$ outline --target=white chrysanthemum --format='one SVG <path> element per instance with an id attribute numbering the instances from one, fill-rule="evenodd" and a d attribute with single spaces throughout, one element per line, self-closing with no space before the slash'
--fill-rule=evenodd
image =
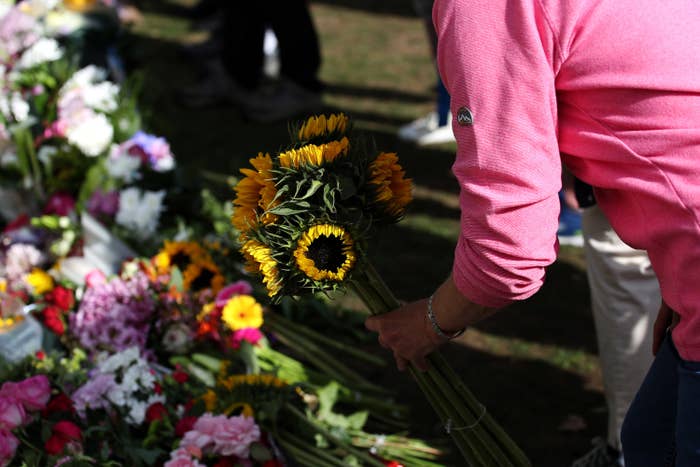
<path id="1" fill-rule="evenodd" d="M 105 151 L 112 142 L 114 130 L 107 117 L 103 114 L 93 112 L 90 117 L 81 119 L 77 122 L 68 122 L 68 127 L 66 131 L 66 136 L 69 142 L 77 147 L 86 155 L 92 157 L 96 157 Z"/>
<path id="2" fill-rule="evenodd" d="M 88 85 L 82 89 L 82 97 L 85 105 L 99 111 L 106 112 L 112 112 L 118 108 L 118 102 L 119 86 L 109 81 L 105 81 L 92 85 Z"/>
<path id="3" fill-rule="evenodd" d="M 115 218 L 117 223 L 125 227 L 135 233 L 137 237 L 144 239 L 150 237 L 156 230 L 161 212 L 163 208 L 162 202 L 165 195 L 165 191 L 152 192 L 146 191 L 142 194 L 137 188 L 131 187 L 120 192 L 120 201 L 119 209 Z"/>
<path id="4" fill-rule="evenodd" d="M 114 373 L 118 370 L 129 366 L 140 359 L 140 353 L 138 347 L 132 346 L 127 349 L 112 355 L 107 358 L 99 364 L 98 368 L 101 373 Z"/>
<path id="5" fill-rule="evenodd" d="M 126 183 L 131 183 L 141 177 L 141 175 L 138 171 L 141 165 L 141 160 L 137 157 L 132 156 L 119 150 L 117 145 L 113 145 L 110 157 L 106 162 L 108 172 L 110 176 L 122 180 Z"/>
<path id="6" fill-rule="evenodd" d="M 62 87 L 58 95 L 61 95 L 75 89 L 83 88 L 102 81 L 106 80 L 107 75 L 105 70 L 94 65 L 89 65 L 74 73 L 71 77 Z"/>
<path id="7" fill-rule="evenodd" d="M 16 65 L 16 69 L 27 69 L 45 62 L 54 61 L 60 59 L 63 55 L 63 50 L 55 39 L 46 38 L 42 38 L 37 41 L 28 49 L 23 53 Z"/>

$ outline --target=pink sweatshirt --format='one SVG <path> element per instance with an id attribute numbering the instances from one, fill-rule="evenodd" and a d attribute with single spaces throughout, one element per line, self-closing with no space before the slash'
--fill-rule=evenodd
<path id="1" fill-rule="evenodd" d="M 664 301 L 682 316 L 673 339 L 682 357 L 700 362 L 700 0 L 436 0 L 433 14 L 439 40 L 437 65 L 452 97 L 453 127 L 459 146 L 453 170 L 461 185 L 462 231 L 456 250 L 453 274 L 458 288 L 467 297 L 478 304 L 499 307 L 534 294 L 542 284 L 545 267 L 555 259 L 562 160 L 577 177 L 594 186 L 597 200 L 620 237 L 631 246 L 647 250 L 660 281 Z M 473 117 L 473 124 L 459 124 L 458 115 L 467 116 L 466 107 Z"/>

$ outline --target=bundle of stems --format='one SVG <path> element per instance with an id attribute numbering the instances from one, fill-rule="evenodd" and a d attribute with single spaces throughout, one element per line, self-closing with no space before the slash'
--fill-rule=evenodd
<path id="1" fill-rule="evenodd" d="M 410 367 L 411 374 L 440 418 L 447 432 L 459 449 L 468 465 L 482 467 L 527 467 L 532 465 L 523 452 L 496 422 L 454 371 L 438 350 L 427 356 L 430 368 L 423 372 Z M 385 313 L 399 308 L 399 303 L 381 277 L 368 261 L 354 273 L 351 287 L 374 315 Z"/>
<path id="2" fill-rule="evenodd" d="M 272 332 L 279 341 L 315 366 L 320 370 L 347 386 L 362 391 L 386 395 L 390 392 L 385 388 L 369 381 L 363 376 L 338 360 L 328 350 L 329 345 L 335 347 L 355 358 L 374 365 L 381 365 L 386 362 L 370 354 L 335 341 L 305 327 L 297 324 L 273 312 L 269 312 L 265 314 L 266 326 Z"/>

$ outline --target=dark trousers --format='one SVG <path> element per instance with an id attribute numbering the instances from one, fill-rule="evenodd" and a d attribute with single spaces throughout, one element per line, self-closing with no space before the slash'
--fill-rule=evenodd
<path id="1" fill-rule="evenodd" d="M 239 84 L 250 89 L 257 87 L 260 83 L 264 58 L 263 47 L 265 28 L 269 26 L 274 32 L 279 42 L 280 66 L 280 74 L 305 88 L 314 91 L 321 91 L 321 84 L 317 77 L 321 59 L 318 38 L 306 0 L 241 1 L 222 1 L 224 24 L 221 34 L 222 46 L 222 56 L 226 69 Z"/>

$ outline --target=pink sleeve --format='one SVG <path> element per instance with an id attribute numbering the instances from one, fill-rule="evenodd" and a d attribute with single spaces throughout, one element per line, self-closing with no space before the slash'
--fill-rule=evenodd
<path id="1" fill-rule="evenodd" d="M 434 20 L 438 35 L 438 65 L 443 80 L 450 94 L 454 131 L 458 145 L 453 171 L 460 183 L 461 233 L 455 253 L 453 276 L 459 290 L 470 300 L 485 306 L 502 307 L 513 301 L 529 297 L 539 289 L 544 279 L 544 268 L 555 260 L 559 208 L 558 193 L 561 186 L 561 165 L 557 141 L 555 79 L 555 69 L 559 63 L 558 49 L 546 19 L 534 0 L 436 0 L 434 11 Z M 459 124 L 458 119 L 462 107 L 468 108 L 473 117 L 473 124 Z"/>

